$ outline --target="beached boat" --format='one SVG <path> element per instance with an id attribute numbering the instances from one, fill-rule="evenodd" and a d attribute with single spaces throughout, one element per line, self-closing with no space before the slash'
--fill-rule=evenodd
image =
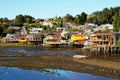
<path id="1" fill-rule="evenodd" d="M 87 59 L 89 57 L 86 55 L 80 55 L 77 54 L 73 55 L 73 57 L 83 59 Z"/>

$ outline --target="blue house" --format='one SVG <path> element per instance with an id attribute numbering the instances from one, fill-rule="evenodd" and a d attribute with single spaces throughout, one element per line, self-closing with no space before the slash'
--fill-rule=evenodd
<path id="1" fill-rule="evenodd" d="M 67 29 L 71 28 L 71 26 L 64 26 L 63 28 Z"/>

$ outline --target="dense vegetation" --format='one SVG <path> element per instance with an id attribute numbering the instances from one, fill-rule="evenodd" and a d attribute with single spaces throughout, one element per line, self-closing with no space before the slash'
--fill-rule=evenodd
<path id="1" fill-rule="evenodd" d="M 10 20 L 7 18 L 0 18 L 0 36 L 4 36 L 8 33 L 13 33 L 16 31 L 13 29 L 9 29 L 9 26 L 16 26 L 20 27 L 24 25 L 24 27 L 25 25 L 27 30 L 30 27 L 39 27 L 44 29 L 42 30 L 53 30 L 57 28 L 57 27 L 61 27 L 65 24 L 63 23 L 70 22 L 76 25 L 76 26 L 80 25 L 84 25 L 86 23 L 92 23 L 100 25 L 103 24 L 109 23 L 114 25 L 114 31 L 118 32 L 119 30 L 120 32 L 120 7 L 116 7 L 112 8 L 113 7 L 109 8 L 111 9 L 105 8 L 101 11 L 97 11 L 92 13 L 93 14 L 88 15 L 84 12 L 80 13 L 82 14 L 78 14 L 75 16 L 73 16 L 69 14 L 67 14 L 63 17 L 57 17 L 57 16 L 54 18 L 49 19 L 49 22 L 50 20 L 53 24 L 53 25 L 52 29 L 48 24 L 48 26 L 44 26 L 40 24 L 40 21 L 43 21 L 43 19 L 36 19 L 33 17 L 29 15 L 22 15 L 20 14 L 15 17 L 15 19 L 11 20 Z"/>
<path id="2" fill-rule="evenodd" d="M 113 7 L 109 8 L 111 9 L 105 8 L 101 11 L 99 11 L 95 12 L 88 17 L 87 22 L 90 23 L 94 23 L 99 25 L 109 23 L 110 24 L 114 24 L 114 31 L 120 31 L 119 29 L 120 25 L 120 7 L 116 7 L 112 8 Z"/>

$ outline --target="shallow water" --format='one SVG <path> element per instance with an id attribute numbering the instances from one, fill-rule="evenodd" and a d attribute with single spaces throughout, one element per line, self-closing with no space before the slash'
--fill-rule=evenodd
<path id="1" fill-rule="evenodd" d="M 25 47 L 27 48 L 23 47 L 0 47 L 0 51 L 1 53 L 12 54 L 16 53 L 29 54 L 38 54 L 51 55 L 55 55 L 68 56 L 72 56 L 72 52 L 68 50 L 48 50 L 41 48 L 29 48 Z"/>
<path id="2" fill-rule="evenodd" d="M 81 73 L 69 71 L 57 69 L 44 69 L 39 71 L 31 70 L 26 70 L 18 68 L 12 67 L 14 68 L 6 67 L 0 67 L 0 80 L 116 80 L 118 79 L 103 77 L 94 75 L 83 73 Z"/>
<path id="3" fill-rule="evenodd" d="M 8 57 L 10 56 L 6 57 L 1 57 L 0 55 L 0 59 L 3 59 L 1 60 L 6 59 L 17 59 L 21 57 Z"/>

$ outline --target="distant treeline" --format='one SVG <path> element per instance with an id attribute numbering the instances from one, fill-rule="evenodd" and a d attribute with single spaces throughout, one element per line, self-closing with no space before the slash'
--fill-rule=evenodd
<path id="1" fill-rule="evenodd" d="M 113 23 L 115 14 L 120 13 L 120 7 L 116 7 L 112 8 L 113 7 L 109 8 L 111 9 L 105 8 L 101 11 L 97 11 L 93 13 L 88 17 L 87 22 L 98 24 L 98 25 L 103 24 L 109 23 L 112 24 Z"/>

